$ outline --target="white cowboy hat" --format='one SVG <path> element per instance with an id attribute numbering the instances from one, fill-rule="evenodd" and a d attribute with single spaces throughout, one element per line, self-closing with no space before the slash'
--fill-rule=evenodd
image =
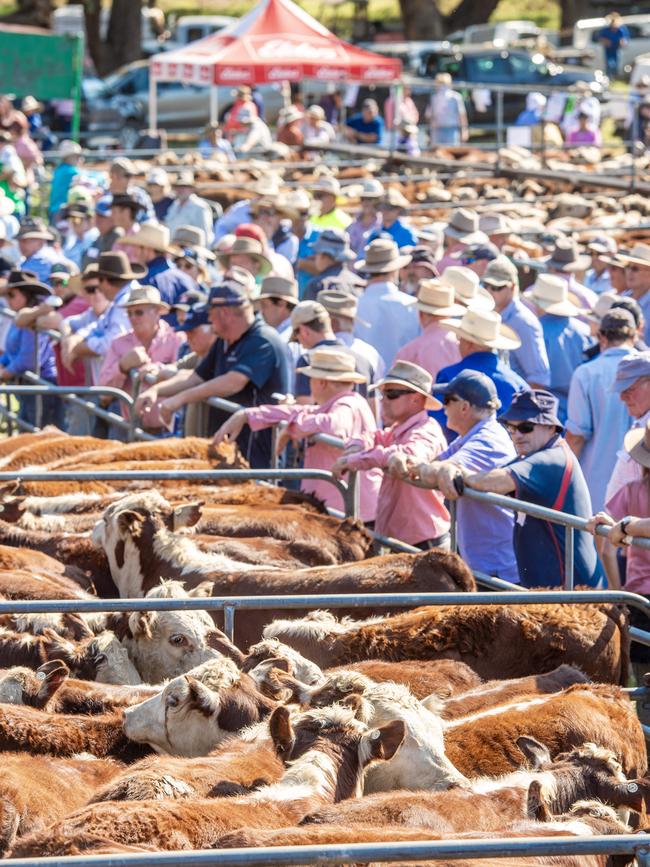
<path id="1" fill-rule="evenodd" d="M 502 324 L 501 316 L 497 312 L 468 308 L 460 321 L 456 319 L 447 319 L 441 320 L 441 324 L 451 330 L 459 336 L 473 343 L 488 347 L 492 349 L 514 350 L 521 346 L 521 341 L 517 334 L 510 328 Z"/>
<path id="2" fill-rule="evenodd" d="M 147 223 L 142 223 L 138 232 L 132 235 L 127 235 L 122 239 L 122 243 L 134 246 L 150 248 L 158 252 L 165 253 L 170 252 L 170 233 L 168 228 L 160 224 L 149 222 Z"/>
<path id="3" fill-rule="evenodd" d="M 539 274 L 531 288 L 524 292 L 524 297 L 531 301 L 546 313 L 558 316 L 578 316 L 581 311 L 569 298 L 568 284 L 564 278 L 548 274 Z"/>
<path id="4" fill-rule="evenodd" d="M 369 392 L 387 385 L 393 385 L 404 388 L 422 395 L 426 398 L 425 409 L 438 410 L 442 408 L 442 403 L 435 398 L 431 392 L 433 385 L 433 378 L 430 373 L 420 366 L 414 363 L 402 360 L 397 360 L 384 377 L 377 383 L 369 388 Z"/>
<path id="5" fill-rule="evenodd" d="M 480 286 L 480 279 L 474 271 L 464 266 L 448 266 L 443 272 L 439 281 L 445 286 L 450 286 L 454 290 L 455 300 L 466 307 L 470 307 L 474 309 L 493 310 L 495 305 L 494 299 L 489 291 Z"/>
<path id="6" fill-rule="evenodd" d="M 462 317 L 466 309 L 463 305 L 454 302 L 454 288 L 444 284 L 438 279 L 424 279 L 419 282 L 417 294 L 417 309 L 422 312 L 445 317 Z"/>
<path id="7" fill-rule="evenodd" d="M 377 238 L 364 248 L 364 254 L 365 258 L 357 261 L 353 266 L 357 271 L 370 274 L 379 273 L 385 273 L 397 271 L 409 264 L 412 258 L 410 254 L 400 254 L 397 244 L 392 239 Z"/>
<path id="8" fill-rule="evenodd" d="M 635 264 L 639 264 L 643 266 L 650 267 L 650 245 L 639 242 L 636 242 L 629 253 L 619 251 L 617 257 L 623 264 L 627 264 L 631 263 Z"/>

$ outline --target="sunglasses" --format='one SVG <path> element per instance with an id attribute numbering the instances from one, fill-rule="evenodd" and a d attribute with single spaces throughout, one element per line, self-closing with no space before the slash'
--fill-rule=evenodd
<path id="1" fill-rule="evenodd" d="M 462 399 L 457 396 L 452 394 L 448 394 L 443 397 L 443 404 L 446 406 L 453 402 L 456 402 L 461 400 Z"/>
<path id="2" fill-rule="evenodd" d="M 86 285 L 84 288 L 84 292 L 90 295 L 95 294 L 99 289 L 99 285 L 97 284 L 92 284 L 90 285 Z"/>
<path id="3" fill-rule="evenodd" d="M 494 292 L 498 292 L 502 291 L 506 288 L 507 284 L 497 286 L 492 284 L 486 283 L 485 286 L 489 291 Z"/>
<path id="4" fill-rule="evenodd" d="M 54 288 L 67 286 L 68 282 L 68 279 L 60 279 L 56 278 L 51 280 L 51 286 Z"/>
<path id="5" fill-rule="evenodd" d="M 410 394 L 414 394 L 414 392 L 410 390 L 398 389 L 386 389 L 381 392 L 382 399 L 394 400 L 404 395 Z"/>
<path id="6" fill-rule="evenodd" d="M 144 316 L 146 312 L 145 310 L 139 308 L 129 309 L 127 307 L 127 314 L 129 318 L 140 317 Z"/>
<path id="7" fill-rule="evenodd" d="M 521 434 L 529 434 L 533 432 L 535 428 L 535 424 L 532 422 L 523 422 L 519 424 L 515 424 L 507 423 L 505 426 L 507 430 L 510 434 L 518 433 Z"/>

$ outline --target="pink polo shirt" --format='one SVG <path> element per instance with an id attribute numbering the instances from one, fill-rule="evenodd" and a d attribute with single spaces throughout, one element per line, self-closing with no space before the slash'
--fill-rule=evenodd
<path id="1" fill-rule="evenodd" d="M 442 494 L 437 491 L 415 487 L 385 474 L 382 483 L 379 495 L 375 528 L 378 533 L 399 539 L 410 544 L 416 544 L 439 537 L 449 531 L 450 519 Z M 385 469 L 391 457 L 398 453 L 413 459 L 416 463 L 431 462 L 448 446 L 440 425 L 423 410 L 399 425 L 375 431 L 373 445 L 366 450 L 347 455 L 347 461 L 351 468 L 358 470 L 367 470 L 374 467 Z"/>
<path id="2" fill-rule="evenodd" d="M 430 322 L 420 335 L 399 349 L 396 355 L 396 360 L 402 360 L 417 364 L 429 372 L 435 381 L 438 373 L 442 368 L 455 364 L 461 360 L 457 336 L 434 320 Z"/>
<path id="3" fill-rule="evenodd" d="M 616 522 L 629 515 L 647 518 L 650 514 L 650 483 L 648 479 L 642 478 L 638 480 L 629 482 L 619 489 L 607 502 L 605 508 L 607 512 Z M 627 550 L 627 558 L 626 577 L 624 590 L 646 596 L 650 595 L 650 551 L 630 545 Z"/>
<path id="4" fill-rule="evenodd" d="M 345 440 L 356 439 L 366 442 L 376 431 L 376 423 L 367 401 L 356 392 L 345 392 L 320 405 L 281 406 L 265 405 L 246 410 L 247 420 L 252 430 L 256 431 L 283 422 L 288 422 L 287 432 L 294 438 L 307 438 L 318 433 L 328 434 Z M 382 483 L 382 474 L 377 468 L 359 474 L 360 516 L 364 522 L 373 521 L 376 513 L 378 492 Z M 304 468 L 330 470 L 334 463 L 342 454 L 341 450 L 325 444 L 307 440 Z M 327 506 L 339 510 L 343 509 L 342 497 L 336 488 L 324 481 L 306 479 L 301 482 L 301 490 L 314 494 L 325 502 Z"/>
<path id="5" fill-rule="evenodd" d="M 98 384 L 122 389 L 130 394 L 132 389 L 132 382 L 129 376 L 121 371 L 119 367 L 119 362 L 128 352 L 142 344 L 132 330 L 115 338 L 111 344 L 100 370 Z M 178 355 L 178 351 L 184 340 L 184 335 L 173 330 L 164 320 L 160 320 L 158 329 L 147 351 L 151 363 L 160 367 L 175 362 Z M 160 427 L 161 423 L 155 406 L 141 415 L 142 426 L 150 428 Z M 123 417 L 128 418 L 128 413 L 125 404 L 121 403 Z"/>

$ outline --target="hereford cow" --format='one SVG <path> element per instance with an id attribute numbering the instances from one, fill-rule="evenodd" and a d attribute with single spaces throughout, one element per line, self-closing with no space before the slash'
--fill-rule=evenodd
<path id="1" fill-rule="evenodd" d="M 445 722 L 445 749 L 449 759 L 467 778 L 483 775 L 497 776 L 521 766 L 526 758 L 517 745 L 517 737 L 530 735 L 546 745 L 553 757 L 585 742 L 595 743 L 613 752 L 621 764 L 626 775 L 641 776 L 646 773 L 647 761 L 645 738 L 632 703 L 620 688 L 605 684 L 576 684 L 560 693 L 536 696 Z"/>
<path id="2" fill-rule="evenodd" d="M 204 798 L 239 795 L 276 782 L 283 775 L 284 767 L 269 739 L 265 737 L 264 741 L 244 742 L 238 739 L 227 741 L 207 757 L 177 758 L 169 756 L 154 756 L 146 758 L 132 765 L 104 787 L 95 792 L 89 802 Z"/>
<path id="3" fill-rule="evenodd" d="M 159 753 L 192 757 L 205 756 L 225 740 L 245 728 L 257 724 L 269 715 L 276 705 L 258 691 L 252 679 L 238 669 L 234 662 L 224 658 L 195 668 L 192 673 L 178 677 L 168 683 L 161 692 L 142 703 L 124 710 L 124 723 L 126 735 L 135 742 L 148 744 Z"/>
<path id="4" fill-rule="evenodd" d="M 212 593 L 217 596 L 273 594 L 280 595 L 319 593 L 361 593 L 443 591 L 467 591 L 475 589 L 475 582 L 468 568 L 458 556 L 437 549 L 418 555 L 403 554 L 389 555 L 354 564 L 299 570 L 260 570 L 238 564 L 233 570 L 220 555 L 202 552 L 187 535 L 171 532 L 170 525 L 176 530 L 197 518 L 194 504 L 173 510 L 165 522 L 155 508 L 162 509 L 159 495 L 149 493 L 145 495 L 130 495 L 107 509 L 94 534 L 97 544 L 103 546 L 109 560 L 113 577 L 122 596 L 139 596 L 158 582 L 161 576 L 181 579 L 190 587 L 206 580 L 213 581 Z M 250 611 L 237 621 L 237 645 L 245 648 L 259 638 L 263 625 L 278 612 Z"/>
<path id="5" fill-rule="evenodd" d="M 40 708 L 44 708 L 52 698 L 69 675 L 69 668 L 61 661 L 57 660 L 41 665 L 36 671 L 23 667 L 15 667 L 8 669 L 0 670 L 0 703 L 17 704 L 22 704 Z"/>
<path id="6" fill-rule="evenodd" d="M 303 714 L 292 725 L 287 708 L 277 707 L 270 718 L 270 731 L 277 751 L 288 767 L 281 780 L 244 797 L 181 801 L 110 802 L 93 804 L 52 825 L 47 831 L 31 835 L 18 842 L 11 853 L 13 857 L 59 855 L 63 838 L 76 835 L 112 840 L 126 845 L 146 843 L 162 850 L 213 848 L 221 834 L 237 828 L 276 828 L 297 822 L 316 807 L 360 795 L 364 771 L 371 763 L 390 759 L 399 747 L 404 736 L 404 724 L 395 721 L 379 729 L 369 730 L 355 718 L 350 709 L 339 707 Z"/>
<path id="7" fill-rule="evenodd" d="M 108 759 L 101 760 L 89 755 L 67 758 L 59 758 L 26 754 L 2 753 L 0 759 L 2 770 L 0 777 L 0 852 L 4 854 L 15 842 L 16 838 L 44 829 L 50 824 L 84 805 L 98 788 L 105 785 L 121 771 L 123 766 L 118 762 Z"/>
<path id="8" fill-rule="evenodd" d="M 579 800 L 597 798 L 616 807 L 629 804 L 630 796 L 636 793 L 637 805 L 641 805 L 638 790 L 648 791 L 650 780 L 628 782 L 614 754 L 592 744 L 585 744 L 552 760 L 548 749 L 533 738 L 520 737 L 516 744 L 529 761 L 530 769 L 521 770 L 500 778 L 483 778 L 471 780 L 468 787 L 441 792 L 421 791 L 391 791 L 368 796 L 357 801 L 331 806 L 303 820 L 312 823 L 350 825 L 365 824 L 380 827 L 389 824 L 425 826 L 437 834 L 446 835 L 461 832 L 507 831 L 517 822 L 542 816 L 549 818 L 565 813 Z"/>
<path id="9" fill-rule="evenodd" d="M 593 681 L 626 684 L 629 666 L 629 634 L 625 612 L 613 604 L 588 605 L 482 606 L 446 606 L 421 608 L 387 617 L 365 621 L 338 620 L 328 612 L 314 611 L 299 620 L 277 620 L 264 629 L 264 638 L 276 638 L 291 646 L 323 668 L 375 658 L 393 661 L 423 659 L 459 658 L 485 679 L 517 678 L 550 671 L 564 663 L 576 666 Z"/>

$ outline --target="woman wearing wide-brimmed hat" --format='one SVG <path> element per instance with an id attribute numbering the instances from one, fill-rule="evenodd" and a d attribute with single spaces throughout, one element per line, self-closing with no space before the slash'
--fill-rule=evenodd
<path id="1" fill-rule="evenodd" d="M 56 365 L 50 337 L 44 333 L 38 333 L 28 328 L 20 328 L 13 321 L 7 332 L 4 352 L 0 357 L 0 380 L 4 382 L 17 379 L 28 371 L 34 372 L 43 379 L 56 385 Z M 32 272 L 21 270 L 13 270 L 0 290 L 0 294 L 6 297 L 9 309 L 17 313 L 22 309 L 29 306 L 35 306 L 51 295 L 52 291 L 49 286 L 40 282 Z M 42 398 L 41 426 L 48 424 L 60 424 L 60 402 L 56 397 L 46 396 Z M 19 418 L 31 425 L 36 425 L 36 399 L 32 396 L 19 397 Z M 38 370 L 33 367 L 38 358 Z"/>
<path id="2" fill-rule="evenodd" d="M 226 439 L 234 441 L 247 423 L 255 432 L 284 422 L 288 424 L 286 435 L 293 439 L 307 438 L 304 464 L 305 468 L 330 470 L 341 453 L 340 449 L 307 439 L 317 433 L 325 433 L 347 440 L 355 439 L 363 442 L 376 431 L 376 422 L 366 399 L 353 390 L 356 383 L 365 382 L 365 378 L 355 370 L 355 359 L 344 347 L 329 346 L 313 349 L 309 355 L 309 365 L 297 369 L 310 379 L 312 404 L 265 405 L 238 411 L 215 433 L 214 442 L 219 443 Z M 381 478 L 380 470 L 360 473 L 360 517 L 365 522 L 374 521 Z M 331 508 L 342 509 L 342 496 L 332 485 L 315 480 L 304 479 L 300 488 L 319 497 Z"/>
<path id="3" fill-rule="evenodd" d="M 168 305 L 161 301 L 160 292 L 154 286 L 135 284 L 120 306 L 125 309 L 132 329 L 113 340 L 100 370 L 99 384 L 122 389 L 131 394 L 132 388 L 131 371 L 136 370 L 141 374 L 152 373 L 157 374 L 162 366 L 177 361 L 178 351 L 184 340 L 183 335 L 174 331 L 160 316 L 170 311 Z M 140 420 L 144 429 L 159 429 L 163 426 L 155 407 L 142 413 Z M 128 408 L 122 404 L 122 412 L 125 418 L 129 417 Z"/>

